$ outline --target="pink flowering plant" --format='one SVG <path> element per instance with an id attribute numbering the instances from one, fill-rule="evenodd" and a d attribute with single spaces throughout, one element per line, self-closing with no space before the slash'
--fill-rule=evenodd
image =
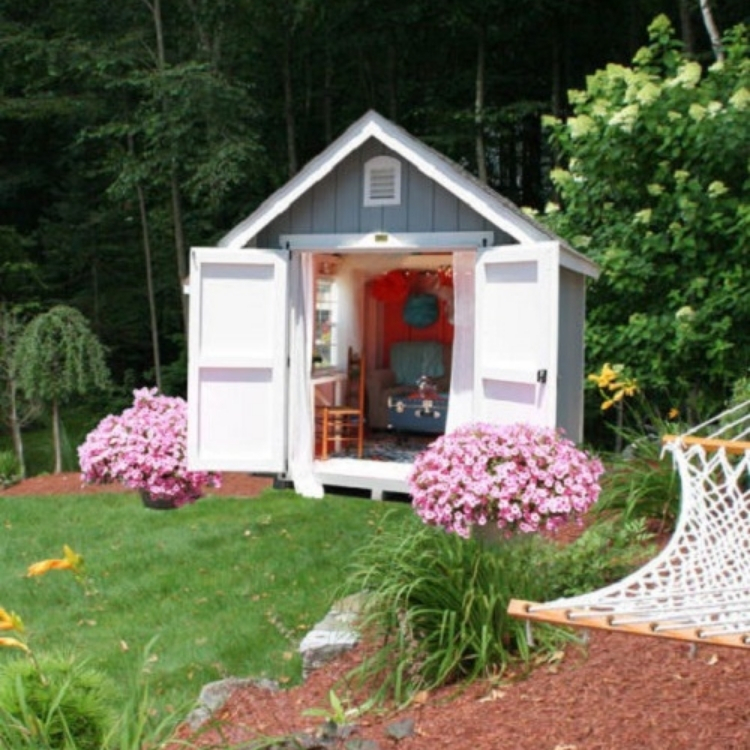
<path id="1" fill-rule="evenodd" d="M 155 500 L 169 501 L 177 507 L 194 502 L 200 497 L 204 486 L 220 487 L 220 475 L 212 472 L 187 471 L 187 404 L 183 398 L 160 395 L 156 389 L 143 388 L 134 392 L 134 404 L 119 415 L 107 415 L 88 436 L 78 450 L 83 482 L 95 484 L 120 483 L 129 488 L 147 493 Z"/>
<path id="2" fill-rule="evenodd" d="M 495 425 L 478 423 L 464 425 L 436 440 L 416 458 L 409 480 L 413 508 L 424 522 L 468 538 L 475 526 L 495 525 L 503 534 L 536 532 L 543 529 L 553 531 L 569 520 L 579 518 L 596 502 L 600 491 L 599 478 L 603 472 L 603 465 L 554 429 L 526 424 Z"/>

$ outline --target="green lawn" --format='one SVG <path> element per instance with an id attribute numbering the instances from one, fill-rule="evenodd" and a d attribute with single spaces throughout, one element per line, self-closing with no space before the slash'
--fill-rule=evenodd
<path id="1" fill-rule="evenodd" d="M 291 493 L 270 490 L 256 499 L 207 498 L 177 511 L 147 511 L 133 494 L 31 498 L 0 498 L 0 572 L 3 578 L 0 605 L 19 614 L 27 625 L 29 644 L 37 651 L 62 649 L 84 654 L 124 685 L 127 673 L 139 665 L 144 646 L 156 635 L 152 666 L 154 695 L 161 705 L 180 705 L 196 698 L 203 683 L 229 676 L 270 676 L 290 685 L 300 679 L 299 640 L 325 614 L 344 578 L 351 552 L 411 509 L 406 505 L 331 495 L 322 500 L 305 500 Z M 38 578 L 26 578 L 25 571 L 30 562 L 61 556 L 64 543 L 83 555 L 94 592 L 86 593 L 68 571 L 52 571 Z M 5 650 L 0 658 L 24 658 Z M 395 506 L 396 514 L 384 518 Z"/>

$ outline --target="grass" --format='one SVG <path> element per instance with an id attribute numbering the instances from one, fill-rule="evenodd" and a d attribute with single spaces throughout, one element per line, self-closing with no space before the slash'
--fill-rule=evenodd
<path id="1" fill-rule="evenodd" d="M 322 500 L 306 500 L 290 492 L 268 491 L 254 500 L 211 498 L 173 512 L 147 511 L 133 494 L 110 494 L 45 498 L 0 498 L 0 573 L 3 582 L 0 605 L 19 614 L 26 624 L 30 644 L 37 652 L 62 648 L 85 656 L 124 686 L 153 636 L 158 636 L 151 655 L 155 699 L 162 706 L 182 706 L 195 699 L 204 683 L 230 676 L 270 676 L 290 685 L 300 680 L 301 666 L 296 647 L 309 628 L 325 615 L 339 587 L 352 553 L 393 521 L 383 517 L 392 504 L 329 496 Z M 26 566 L 41 559 L 62 556 L 63 543 L 83 554 L 94 593 L 86 594 L 68 571 L 53 571 L 39 578 L 25 578 Z M 405 505 L 395 507 L 395 519 L 410 511 Z M 0 658 L 18 658 L 6 651 Z"/>
<path id="2" fill-rule="evenodd" d="M 109 411 L 86 406 L 69 406 L 62 409 L 61 426 L 61 444 L 63 464 L 63 471 L 79 471 L 77 451 L 77 447 L 84 441 L 86 436 Z M 44 411 L 36 422 L 23 430 L 24 452 L 27 476 L 33 476 L 52 472 L 54 467 L 54 449 L 52 440 L 52 429 L 49 412 Z M 6 450 L 11 451 L 13 447 L 11 436 L 7 430 L 0 433 L 0 451 Z"/>

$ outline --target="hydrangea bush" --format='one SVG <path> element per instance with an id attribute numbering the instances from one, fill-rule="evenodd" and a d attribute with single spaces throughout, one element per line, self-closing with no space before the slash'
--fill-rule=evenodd
<path id="1" fill-rule="evenodd" d="M 434 441 L 427 450 L 417 456 L 409 480 L 413 507 L 424 522 L 468 538 L 475 526 L 495 525 L 502 533 L 529 533 L 544 529 L 554 531 L 567 521 L 582 516 L 596 501 L 600 491 L 599 479 L 604 466 L 554 429 L 519 423 L 504 426 L 478 423 L 464 425 Z"/>
<path id="2" fill-rule="evenodd" d="M 220 487 L 220 475 L 212 472 L 187 471 L 187 404 L 183 398 L 160 395 L 156 389 L 143 388 L 134 392 L 134 404 L 120 415 L 109 415 L 102 420 L 78 449 L 83 481 L 94 484 L 120 483 L 129 488 L 150 494 L 153 499 L 170 501 L 177 507 L 194 502 L 200 497 L 204 486 Z"/>

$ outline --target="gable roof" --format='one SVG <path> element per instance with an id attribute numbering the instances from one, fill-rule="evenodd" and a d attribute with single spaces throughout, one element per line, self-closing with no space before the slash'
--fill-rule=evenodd
<path id="1" fill-rule="evenodd" d="M 514 204 L 477 179 L 462 167 L 371 109 L 358 120 L 291 179 L 268 198 L 254 211 L 217 242 L 221 247 L 242 248 L 263 229 L 286 210 L 307 191 L 329 174 L 349 155 L 371 138 L 377 140 L 474 210 L 478 214 L 520 243 L 554 240 L 562 242 L 568 251 L 596 269 L 589 259 L 573 250 L 556 235 L 522 211 Z"/>

